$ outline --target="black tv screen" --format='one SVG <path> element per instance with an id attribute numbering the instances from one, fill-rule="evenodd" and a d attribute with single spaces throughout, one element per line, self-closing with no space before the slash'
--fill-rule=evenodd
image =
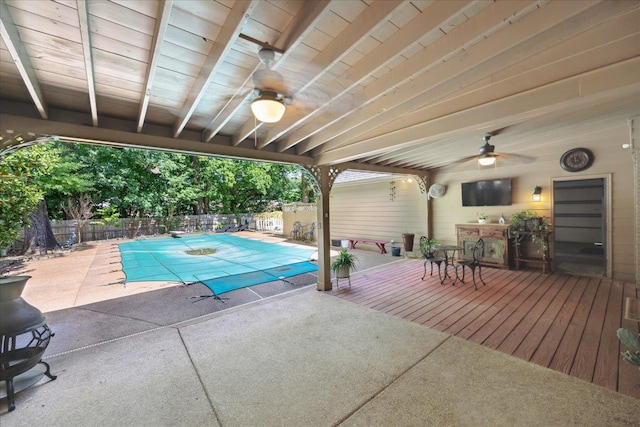
<path id="1" fill-rule="evenodd" d="M 508 178 L 509 179 L 490 180 L 462 183 L 462 206 L 503 206 L 512 204 L 512 179 Z"/>

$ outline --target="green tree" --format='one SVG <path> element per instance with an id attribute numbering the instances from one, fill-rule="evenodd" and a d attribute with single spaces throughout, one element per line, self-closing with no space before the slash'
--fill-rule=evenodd
<path id="1" fill-rule="evenodd" d="M 292 179 L 296 174 L 296 167 L 277 164 L 218 158 L 210 158 L 201 167 L 201 173 L 210 186 L 205 190 L 213 211 L 225 214 L 235 214 L 247 212 L 262 212 L 275 203 L 299 200 L 299 174 L 297 179 Z"/>
<path id="2" fill-rule="evenodd" d="M 11 154 L 0 156 L 0 248 L 5 248 L 12 244 L 18 237 L 22 228 L 29 223 L 28 215 L 34 211 L 42 199 L 44 194 L 41 184 L 42 179 L 50 173 L 55 163 L 58 159 L 57 152 L 48 148 L 45 144 L 33 146 L 16 151 Z"/>
<path id="3" fill-rule="evenodd" d="M 58 159 L 52 166 L 51 172 L 37 183 L 43 189 L 49 216 L 54 219 L 62 219 L 69 218 L 68 211 L 71 206 L 77 206 L 81 198 L 87 197 L 91 198 L 90 194 L 94 192 L 93 176 L 90 172 L 84 158 L 73 157 L 73 150 L 74 144 L 58 141 L 47 144 L 46 149 L 55 150 Z"/>
<path id="4" fill-rule="evenodd" d="M 61 161 L 57 164 L 50 180 L 43 183 L 50 213 L 57 218 L 64 218 L 64 208 L 83 194 L 90 196 L 96 208 L 115 208 L 121 217 L 149 216 L 168 217 L 207 213 L 236 214 L 246 212 L 258 212 L 275 207 L 280 203 L 300 200 L 301 172 L 296 166 L 171 153 L 132 149 L 122 149 L 93 145 L 58 142 L 56 148 L 60 150 Z"/>

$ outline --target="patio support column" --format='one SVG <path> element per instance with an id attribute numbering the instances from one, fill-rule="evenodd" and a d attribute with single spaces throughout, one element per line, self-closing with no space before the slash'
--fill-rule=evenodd
<path id="1" fill-rule="evenodd" d="M 322 166 L 317 168 L 316 173 L 318 173 L 318 183 L 320 190 L 317 200 L 318 247 L 318 275 L 317 290 L 322 291 L 327 291 L 332 289 L 330 264 L 330 246 L 331 248 L 330 233 L 329 198 L 331 189 L 330 172 L 330 166 Z"/>
<path id="2" fill-rule="evenodd" d="M 630 143 L 628 148 L 634 163 L 634 214 L 636 219 L 635 230 L 635 258 L 635 277 L 636 289 L 640 289 L 640 203 L 640 116 L 636 116 L 629 119 L 630 133 Z"/>

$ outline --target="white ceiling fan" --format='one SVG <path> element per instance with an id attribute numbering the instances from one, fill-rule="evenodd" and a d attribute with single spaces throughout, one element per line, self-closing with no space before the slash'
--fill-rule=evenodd
<path id="1" fill-rule="evenodd" d="M 264 64 L 265 68 L 255 71 L 252 78 L 254 88 L 251 97 L 251 109 L 257 120 L 267 123 L 275 123 L 281 120 L 286 110 L 287 105 L 291 104 L 293 100 L 292 95 L 288 94 L 281 74 L 271 69 L 271 66 L 275 58 L 275 53 L 273 49 L 262 47 L 258 53 L 261 62 Z"/>

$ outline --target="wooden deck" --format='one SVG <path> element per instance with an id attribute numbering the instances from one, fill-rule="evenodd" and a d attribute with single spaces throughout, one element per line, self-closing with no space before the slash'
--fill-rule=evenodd
<path id="1" fill-rule="evenodd" d="M 576 276 L 558 273 L 544 274 L 538 271 L 515 271 L 483 268 L 482 273 L 487 285 L 474 290 L 469 278 L 451 287 L 453 281 L 448 279 L 441 286 L 436 272 L 422 281 L 423 265 L 422 260 L 413 260 L 379 271 L 352 278 L 351 289 L 343 282 L 338 290 L 335 286 L 329 293 L 337 297 L 427 326 L 622 393 L 640 399 L 640 369 L 622 360 L 621 351 L 628 350 L 618 341 L 616 330 L 622 327 L 638 332 L 640 323 L 624 319 L 623 306 L 626 297 L 638 298 L 638 293 L 634 284 L 604 278 Z"/>

